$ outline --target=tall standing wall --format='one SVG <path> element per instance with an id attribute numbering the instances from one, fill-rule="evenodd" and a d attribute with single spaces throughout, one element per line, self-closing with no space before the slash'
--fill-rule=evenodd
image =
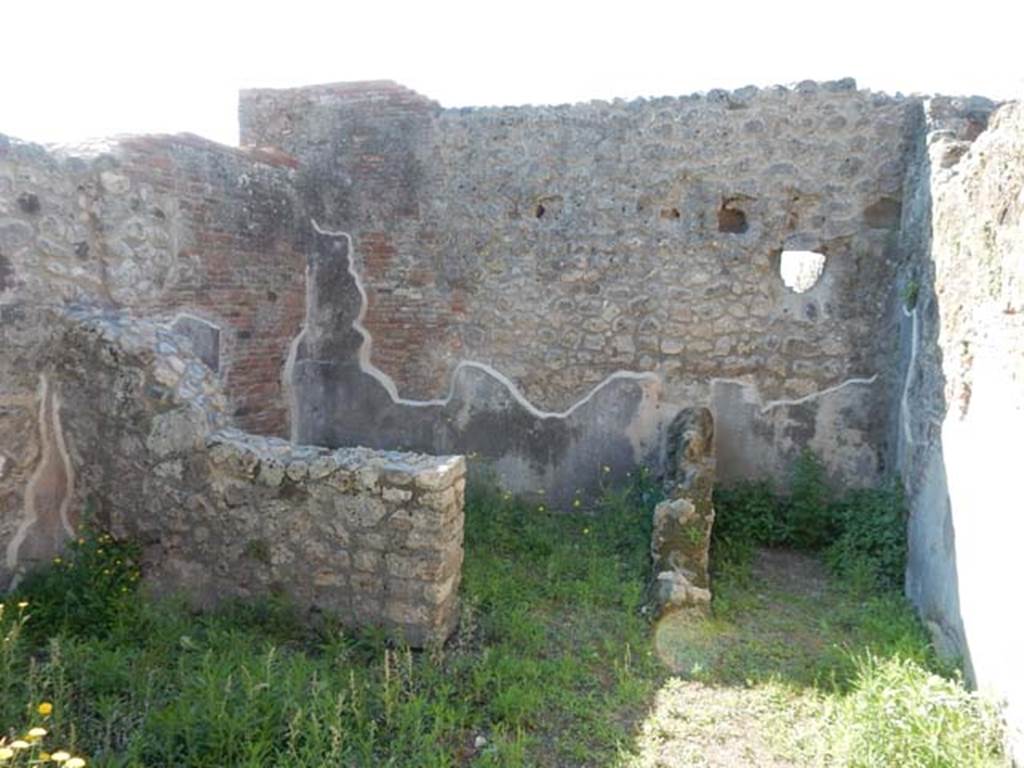
<path id="1" fill-rule="evenodd" d="M 298 360 L 293 377 L 301 406 L 292 429 L 304 440 L 329 444 L 398 442 L 420 450 L 467 451 L 494 462 L 505 481 L 518 492 L 543 488 L 562 503 L 579 489 L 663 454 L 664 427 L 681 406 L 706 403 L 715 411 L 719 473 L 727 480 L 758 474 L 781 475 L 800 447 L 819 450 L 836 478 L 854 484 L 872 483 L 891 466 L 886 426 L 890 339 L 880 333 L 894 286 L 903 176 L 913 131 L 920 118 L 919 101 L 855 90 L 852 80 L 763 90 L 716 91 L 691 97 L 547 107 L 447 109 L 391 82 L 243 92 L 240 109 L 243 144 L 279 147 L 298 159 L 299 198 L 322 229 L 347 237 L 351 279 L 317 298 L 322 308 L 334 301 L 350 318 L 334 330 L 333 354 Z M 784 286 L 779 271 L 782 249 L 820 251 L 828 258 L 818 284 L 801 295 Z M 584 408 L 595 397 L 619 404 L 605 420 Z"/>
<path id="2" fill-rule="evenodd" d="M 943 651 L 963 657 L 973 682 L 1006 703 L 1011 737 L 1018 761 L 1024 759 L 1024 664 L 1019 650 L 1024 628 L 1019 609 L 1017 560 L 1022 539 L 1019 436 L 1024 430 L 1024 109 L 1019 101 L 1005 105 L 988 117 L 994 106 L 986 101 L 937 98 L 928 101 L 916 172 L 910 176 L 902 239 L 909 266 L 903 278 L 908 304 L 902 319 L 903 348 L 898 409 L 893 421 L 910 509 L 907 591 Z"/>

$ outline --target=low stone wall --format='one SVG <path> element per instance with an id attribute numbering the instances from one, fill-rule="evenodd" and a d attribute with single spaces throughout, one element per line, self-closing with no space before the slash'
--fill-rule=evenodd
<path id="1" fill-rule="evenodd" d="M 170 519 L 161 519 L 157 526 L 174 532 L 160 538 L 156 582 L 163 589 L 181 588 L 208 601 L 229 593 L 242 596 L 284 590 L 297 604 L 327 612 L 354 626 L 379 624 L 416 645 L 445 639 L 453 628 L 462 557 L 465 459 L 355 448 L 332 450 L 293 445 L 281 439 L 256 437 L 230 428 L 213 433 L 207 440 L 209 501 L 214 509 L 177 508 Z"/>
<path id="2" fill-rule="evenodd" d="M 351 626 L 377 625 L 417 646 L 446 637 L 454 626 L 462 559 L 464 459 L 354 448 L 336 450 L 294 445 L 280 439 L 253 436 L 230 427 L 219 381 L 191 350 L 192 341 L 167 327 L 117 312 L 8 307 L 0 356 L 0 500 L 0 547 L 7 553 L 0 567 L 0 586 L 12 584 L 29 568 L 49 561 L 80 525 L 79 511 L 90 510 L 96 521 L 116 535 L 135 539 L 143 545 L 143 573 L 149 589 L 160 594 L 182 592 L 199 606 L 208 607 L 225 598 L 284 593 L 301 609 L 332 614 Z"/>

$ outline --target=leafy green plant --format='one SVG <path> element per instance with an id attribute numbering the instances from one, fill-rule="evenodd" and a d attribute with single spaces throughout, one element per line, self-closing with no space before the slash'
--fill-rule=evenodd
<path id="1" fill-rule="evenodd" d="M 805 550 L 819 550 L 831 540 L 837 530 L 830 507 L 830 494 L 821 460 L 810 450 L 805 449 L 795 462 L 791 474 L 790 493 L 787 497 L 777 494 L 770 483 L 764 480 L 741 482 L 731 487 L 715 489 L 714 500 L 716 515 L 713 531 L 713 540 L 721 553 L 728 551 L 741 560 L 752 553 L 755 546 L 787 546 Z"/>
<path id="2" fill-rule="evenodd" d="M 902 587 L 907 554 L 906 513 L 902 490 L 897 482 L 880 489 L 857 489 L 849 491 L 833 505 L 831 515 L 837 526 L 839 532 L 825 551 L 826 562 L 840 578 L 867 589 L 898 590 Z"/>
<path id="3" fill-rule="evenodd" d="M 740 542 L 750 542 L 769 546 L 781 544 L 787 541 L 789 536 L 782 513 L 782 502 L 768 482 L 763 480 L 741 482 L 728 488 L 715 489 L 714 502 L 716 513 L 714 527 L 722 538 Z"/>
<path id="4" fill-rule="evenodd" d="M 728 487 L 719 487 L 714 490 L 713 503 L 715 511 L 715 518 L 712 528 L 711 561 L 716 573 L 730 570 L 739 574 L 747 568 L 757 546 L 776 546 L 787 542 L 789 538 L 783 514 L 783 501 L 768 482 L 762 481 L 744 481 Z"/>
<path id="5" fill-rule="evenodd" d="M 137 545 L 117 540 L 107 532 L 86 528 L 78 539 L 70 541 L 61 556 L 54 558 L 52 564 L 30 571 L 17 589 L 16 598 L 30 605 L 25 631 L 34 638 L 59 633 L 78 635 L 99 635 L 108 631 L 136 607 L 136 593 L 140 575 Z"/>
<path id="6" fill-rule="evenodd" d="M 920 289 L 919 283 L 915 280 L 909 279 L 904 286 L 902 294 L 904 305 L 908 312 L 912 312 L 916 307 L 918 301 Z"/>
<path id="7" fill-rule="evenodd" d="M 831 541 L 836 531 L 830 508 L 830 493 L 825 477 L 824 463 L 809 449 L 804 449 L 794 464 L 791 481 L 791 491 L 787 507 L 788 542 L 798 549 L 811 550 L 820 549 Z"/>
<path id="8" fill-rule="evenodd" d="M 907 554 L 905 503 L 897 482 L 875 489 L 851 489 L 832 499 L 821 460 L 809 451 L 804 451 L 793 466 L 790 496 L 777 495 L 767 481 L 743 482 L 727 488 L 715 488 L 714 500 L 716 516 L 712 532 L 712 562 L 717 572 L 728 570 L 741 577 L 757 546 L 770 547 L 784 546 L 806 551 L 823 551 L 826 563 L 843 582 L 865 592 L 901 589 Z"/>

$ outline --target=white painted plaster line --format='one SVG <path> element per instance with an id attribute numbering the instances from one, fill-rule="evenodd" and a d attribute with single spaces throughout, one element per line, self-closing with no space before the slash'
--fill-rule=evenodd
<path id="1" fill-rule="evenodd" d="M 785 399 L 770 401 L 762 407 L 761 413 L 765 414 L 777 407 L 790 406 L 794 406 L 820 398 L 836 392 L 853 385 L 871 385 L 878 379 L 877 373 L 867 378 L 851 378 L 833 386 L 807 395 L 796 399 Z"/>
<path id="2" fill-rule="evenodd" d="M 353 243 L 350 234 L 340 231 L 333 231 L 321 228 L 315 220 L 310 220 L 317 233 L 325 236 L 346 238 L 347 244 L 348 271 L 354 280 L 360 296 L 360 307 L 353 326 L 363 339 L 359 352 L 359 364 L 362 371 L 376 379 L 386 390 L 394 403 L 412 407 L 446 406 L 453 400 L 458 374 L 465 369 L 477 369 L 490 376 L 504 386 L 515 400 L 534 417 L 564 419 L 591 400 L 603 388 L 615 380 L 648 381 L 660 382 L 660 377 L 656 373 L 621 370 L 612 373 L 590 390 L 588 394 L 564 411 L 545 411 L 531 403 L 512 380 L 488 364 L 480 362 L 465 360 L 458 363 L 451 374 L 449 390 L 445 399 L 416 400 L 400 397 L 394 379 L 374 365 L 371 360 L 373 338 L 363 323 L 368 305 L 368 297 L 361 278 L 355 268 Z"/>
<path id="3" fill-rule="evenodd" d="M 282 376 L 282 393 L 288 408 L 290 441 L 301 445 L 303 436 L 299 434 L 299 405 L 297 392 L 293 382 L 294 370 L 297 358 L 299 346 L 306 337 L 308 316 L 313 304 L 314 298 L 310 267 L 308 262 L 305 271 L 305 305 L 306 311 L 302 327 L 297 335 L 290 342 Z M 313 227 L 319 231 L 314 220 Z"/>
<path id="4" fill-rule="evenodd" d="M 55 392 L 51 394 L 49 381 L 45 374 L 40 374 L 38 425 L 42 450 L 37 466 L 25 489 L 25 509 L 22 521 L 7 547 L 6 562 L 8 570 L 13 571 L 18 567 L 18 555 L 30 528 L 37 522 L 39 512 L 36 505 L 36 487 L 41 481 L 51 462 L 55 450 L 64 466 L 66 487 L 59 511 L 60 520 L 67 536 L 72 537 L 76 535 L 69 521 L 68 514 L 74 487 L 74 471 L 64 440 L 59 418 L 60 399 Z M 17 575 L 9 586 L 13 589 L 19 579 Z M 49 429 L 53 430 L 53 440 L 50 439 Z"/>
<path id="5" fill-rule="evenodd" d="M 909 312 L 904 305 L 903 310 L 904 316 L 911 318 L 911 353 L 904 382 L 900 405 L 900 412 L 905 442 L 908 447 L 914 444 L 913 435 L 911 426 L 909 400 L 910 390 L 916 374 L 916 361 L 919 344 L 919 324 L 917 308 Z"/>
<path id="6" fill-rule="evenodd" d="M 291 442 L 298 444 L 302 442 L 298 429 L 298 399 L 293 382 L 294 369 L 297 357 L 298 349 L 305 335 L 305 324 L 302 329 L 290 343 L 282 375 L 282 389 L 284 398 L 288 405 L 290 416 L 290 436 Z"/>

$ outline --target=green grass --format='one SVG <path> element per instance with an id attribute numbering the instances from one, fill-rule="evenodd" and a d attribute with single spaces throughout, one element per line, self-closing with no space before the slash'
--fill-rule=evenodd
<path id="1" fill-rule="evenodd" d="M 956 683 L 931 673 L 950 673 L 934 660 L 919 626 L 899 597 L 862 594 L 830 582 L 812 559 L 753 559 L 718 570 L 713 617 L 652 623 L 645 609 L 651 502 L 638 488 L 610 494 L 594 516 L 563 516 L 526 508 L 492 491 L 472 493 L 467 510 L 462 622 L 449 645 L 421 652 L 390 646 L 378 632 L 352 633 L 330 625 L 308 630 L 284 603 L 237 604 L 203 616 L 175 603 L 151 604 L 114 581 L 108 593 L 117 610 L 97 606 L 95 616 L 62 605 L 59 588 L 76 595 L 75 578 L 89 580 L 107 565 L 87 540 L 82 563 L 35 581 L 23 631 L 13 610 L 0 624 L 0 724 L 21 730 L 40 721 L 33 708 L 41 701 L 53 701 L 49 739 L 89 757 L 92 766 L 595 766 L 649 764 L 661 728 L 680 712 L 693 738 L 707 740 L 694 766 L 762 731 L 774 733 L 770 746 L 799 765 L 818 765 L 826 752 L 832 765 L 882 765 L 852 761 L 851 753 L 890 739 L 886 731 L 867 727 L 887 685 L 907 685 L 913 702 L 899 747 L 928 749 L 927 723 L 910 718 L 935 689 L 952 708 L 945 720 L 964 739 L 950 739 L 949 753 L 975 762 L 889 762 L 924 766 L 995 765 L 989 713 Z M 687 754 L 685 739 L 670 743 L 672 754 Z M 720 717 L 701 718 L 697 706 Z M 131 551 L 106 548 L 120 558 Z M 890 663 L 904 674 L 896 681 Z"/>

